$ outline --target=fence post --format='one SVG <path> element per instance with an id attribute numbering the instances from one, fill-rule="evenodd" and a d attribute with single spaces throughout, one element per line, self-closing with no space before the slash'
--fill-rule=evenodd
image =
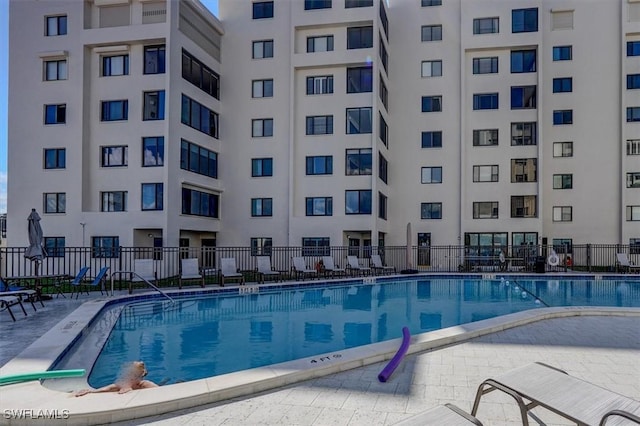
<path id="1" fill-rule="evenodd" d="M 591 267 L 591 244 L 588 243 L 586 246 L 587 256 L 587 268 L 588 272 L 591 272 L 592 268 Z"/>

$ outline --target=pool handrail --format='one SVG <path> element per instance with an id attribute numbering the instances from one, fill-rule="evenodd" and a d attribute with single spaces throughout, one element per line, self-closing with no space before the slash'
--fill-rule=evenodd
<path id="1" fill-rule="evenodd" d="M 114 275 L 119 274 L 130 274 L 131 278 L 135 276 L 152 288 L 171 301 L 171 303 L 175 303 L 175 300 L 144 277 L 134 271 L 114 271 L 111 275 L 111 296 L 115 295 L 114 294 Z M 131 293 L 131 284 L 129 293 Z"/>

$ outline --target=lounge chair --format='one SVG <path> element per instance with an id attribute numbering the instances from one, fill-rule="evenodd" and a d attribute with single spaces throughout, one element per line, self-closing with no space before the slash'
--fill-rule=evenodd
<path id="1" fill-rule="evenodd" d="M 264 283 L 266 277 L 271 277 L 278 281 L 282 280 L 281 279 L 281 272 L 275 271 L 271 265 L 271 261 L 269 256 L 257 256 L 257 272 L 261 283 Z"/>
<path id="2" fill-rule="evenodd" d="M 71 299 L 77 288 L 78 296 L 82 288 L 83 282 L 88 271 L 91 268 L 86 266 L 81 268 L 77 274 L 72 280 L 67 283 L 71 285 L 72 292 L 71 290 Z M 67 297 L 62 293 L 62 287 L 65 283 L 61 281 L 56 285 L 58 293 L 63 295 L 63 297 Z"/>
<path id="3" fill-rule="evenodd" d="M 15 323 L 16 319 L 12 311 L 11 312 L 11 307 L 18 304 L 21 308 L 25 316 L 27 316 L 26 310 L 25 310 L 20 297 L 11 295 L 12 296 L 0 296 L 0 310 L 7 310 Z"/>
<path id="4" fill-rule="evenodd" d="M 395 267 L 387 266 L 384 265 L 381 258 L 379 254 L 372 254 L 371 257 L 372 268 L 373 272 L 377 275 L 377 271 L 383 274 L 390 273 L 395 273 L 396 271 Z"/>
<path id="5" fill-rule="evenodd" d="M 563 371 L 542 363 L 533 363 L 515 369 L 491 379 L 485 380 L 479 387 L 477 391 L 471 414 L 475 416 L 478 410 L 481 398 L 484 394 L 497 390 L 504 392 L 516 400 L 520 409 L 522 424 L 528 426 L 528 412 L 533 408 L 539 406 L 547 409 L 567 419 L 580 425 L 591 425 L 600 424 L 616 413 L 611 414 L 611 410 L 622 410 L 635 415 L 640 415 L 640 402 L 637 401 L 569 375 Z"/>
<path id="6" fill-rule="evenodd" d="M 27 289 L 23 287 L 11 286 L 0 277 L 0 296 L 17 296 L 21 298 L 21 301 L 27 301 L 31 303 L 32 307 L 35 311 L 37 310 L 35 306 L 34 301 L 38 300 L 43 308 L 44 304 L 41 297 L 39 297 L 39 293 L 33 289 Z"/>
<path id="7" fill-rule="evenodd" d="M 322 259 L 325 275 L 329 274 L 333 277 L 337 275 L 346 275 L 346 270 L 335 266 L 334 261 L 332 256 L 323 256 Z"/>
<path id="8" fill-rule="evenodd" d="M 618 264 L 622 267 L 623 271 L 627 272 L 640 271 L 640 266 L 638 265 L 634 265 L 628 258 L 626 253 L 617 253 L 616 255 Z"/>
<path id="9" fill-rule="evenodd" d="M 147 281 L 154 284 L 157 278 L 154 269 L 154 259 L 134 259 L 134 268 L 130 283 L 129 284 L 129 293 L 132 294 L 132 284 Z"/>
<path id="10" fill-rule="evenodd" d="M 80 289 L 85 286 L 85 290 L 88 295 L 91 288 L 99 287 L 102 295 L 106 290 L 104 287 L 104 282 L 106 279 L 107 272 L 110 268 L 109 265 L 101 268 L 96 276 L 90 282 L 83 280 L 80 281 L 78 293 L 77 291 L 76 296 L 76 300 L 80 293 Z"/>
<path id="11" fill-rule="evenodd" d="M 181 272 L 179 278 L 179 287 L 181 290 L 183 281 L 193 281 L 198 280 L 202 288 L 206 287 L 205 286 L 204 275 L 200 273 L 198 262 L 198 258 L 186 258 L 181 260 Z"/>
<path id="12" fill-rule="evenodd" d="M 303 281 L 306 276 L 318 277 L 318 272 L 316 269 L 312 269 L 308 268 L 305 261 L 303 257 L 292 257 L 293 265 L 293 272 L 297 278 L 301 278 Z"/>
<path id="13" fill-rule="evenodd" d="M 482 424 L 478 419 L 462 410 L 458 407 L 452 404 L 445 404 L 445 405 L 434 408 L 418 414 L 395 424 L 395 425 L 410 426 L 436 425 L 459 426 L 465 426 L 471 424 L 482 426 Z"/>
<path id="14" fill-rule="evenodd" d="M 372 269 L 368 267 L 361 266 L 357 257 L 355 256 L 347 256 L 347 261 L 348 263 L 347 270 L 350 271 L 351 275 L 355 275 L 357 272 L 363 275 L 371 275 Z"/>
<path id="15" fill-rule="evenodd" d="M 223 288 L 225 280 L 239 280 L 239 284 L 243 285 L 245 282 L 243 274 L 239 272 L 239 270 L 236 265 L 236 261 L 235 258 L 221 258 L 220 261 L 221 266 L 220 279 L 220 284 Z"/>

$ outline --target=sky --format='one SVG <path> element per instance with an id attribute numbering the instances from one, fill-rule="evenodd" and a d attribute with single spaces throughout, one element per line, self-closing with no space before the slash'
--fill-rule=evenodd
<path id="1" fill-rule="evenodd" d="M 0 213 L 5 213 L 7 204 L 7 143 L 8 135 L 7 131 L 8 111 L 8 55 L 9 51 L 8 40 L 9 0 L 0 0 Z M 217 16 L 218 14 L 218 0 L 200 0 L 206 6 Z M 21 0 L 25 2 L 30 0 Z"/>

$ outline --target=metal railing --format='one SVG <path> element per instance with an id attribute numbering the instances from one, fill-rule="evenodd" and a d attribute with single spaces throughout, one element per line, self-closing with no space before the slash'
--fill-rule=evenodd
<path id="1" fill-rule="evenodd" d="M 111 274 L 110 278 L 111 290 L 111 296 L 115 295 L 114 294 L 114 276 L 116 275 L 129 274 L 130 278 L 137 277 L 139 280 L 139 282 L 143 282 L 147 284 L 147 285 L 155 290 L 168 299 L 173 303 L 175 303 L 175 300 L 144 277 L 134 271 L 116 271 Z M 132 282 L 130 282 L 129 294 L 132 292 Z"/>

